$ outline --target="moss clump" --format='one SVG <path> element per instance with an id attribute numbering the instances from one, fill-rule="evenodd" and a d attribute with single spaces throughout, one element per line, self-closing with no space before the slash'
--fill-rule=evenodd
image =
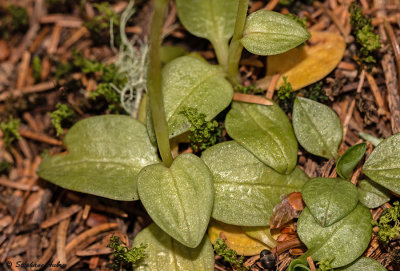
<path id="1" fill-rule="evenodd" d="M 56 106 L 56 110 L 50 113 L 49 113 L 51 120 L 51 122 L 55 128 L 58 136 L 62 134 L 64 134 L 63 126 L 61 125 L 67 121 L 72 121 L 75 116 L 74 112 L 68 105 L 59 103 Z"/>
<path id="2" fill-rule="evenodd" d="M 381 46 L 379 35 L 375 34 L 370 18 L 368 18 L 362 14 L 362 8 L 355 3 L 350 6 L 349 10 L 351 17 L 351 24 L 353 29 L 353 33 L 355 36 L 358 49 L 357 55 L 358 61 L 362 68 L 367 67 L 365 68 L 371 69 L 373 64 L 377 62 L 374 55 Z"/>
<path id="3" fill-rule="evenodd" d="M 133 265 L 140 260 L 146 257 L 145 250 L 147 246 L 142 244 L 138 247 L 134 247 L 130 249 L 122 242 L 120 238 L 116 236 L 112 236 L 109 243 L 108 247 L 112 249 L 114 258 L 113 259 L 113 270 L 133 270 Z"/>
<path id="4" fill-rule="evenodd" d="M 109 44 L 111 36 L 110 31 L 111 29 L 113 33 L 114 43 L 115 45 L 119 46 L 121 42 L 121 38 L 119 34 L 120 16 L 113 11 L 108 2 L 104 2 L 97 4 L 92 5 L 98 10 L 98 15 L 87 21 L 84 25 L 89 31 L 92 39 L 97 43 L 102 44 Z"/>
<path id="5" fill-rule="evenodd" d="M 29 16 L 27 11 L 25 8 L 13 5 L 10 5 L 5 8 L 0 9 L 0 38 L 8 39 L 13 33 L 25 31 L 28 27 L 29 23 Z"/>
<path id="6" fill-rule="evenodd" d="M 0 123 L 0 128 L 3 134 L 3 138 L 5 146 L 9 147 L 13 141 L 20 139 L 21 137 L 19 133 L 20 120 L 19 119 L 15 119 L 11 116 L 8 121 Z"/>

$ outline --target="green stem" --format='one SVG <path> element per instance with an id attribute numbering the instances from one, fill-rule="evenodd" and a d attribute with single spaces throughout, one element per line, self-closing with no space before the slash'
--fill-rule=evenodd
<path id="1" fill-rule="evenodd" d="M 228 65 L 228 42 L 225 40 L 220 39 L 216 39 L 212 41 L 211 40 L 212 45 L 213 45 L 218 62 L 223 68 L 226 72 L 227 71 Z"/>
<path id="2" fill-rule="evenodd" d="M 172 164 L 173 158 L 170 149 L 169 137 L 168 132 L 168 127 L 165 115 L 161 83 L 161 73 L 160 50 L 162 40 L 161 37 L 165 12 L 168 5 L 168 0 L 153 0 L 153 13 L 150 36 L 149 65 L 148 72 L 147 87 L 151 113 L 158 146 L 161 157 L 165 166 L 168 167 Z"/>
<path id="3" fill-rule="evenodd" d="M 241 55 L 243 49 L 243 45 L 239 42 L 242 37 L 244 28 L 246 22 L 247 12 L 249 4 L 249 0 L 240 0 L 239 2 L 235 27 L 232 39 L 229 47 L 228 60 L 228 71 L 227 69 L 229 79 L 236 85 L 239 81 L 239 63 Z"/>

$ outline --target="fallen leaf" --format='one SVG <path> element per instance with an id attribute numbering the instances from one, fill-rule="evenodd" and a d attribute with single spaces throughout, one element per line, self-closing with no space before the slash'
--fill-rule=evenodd
<path id="1" fill-rule="evenodd" d="M 218 221 L 212 220 L 209 225 L 208 234 L 210 241 L 214 244 L 215 240 L 223 236 L 228 247 L 236 251 L 238 255 L 249 256 L 257 255 L 264 249 L 272 249 L 265 245 L 261 242 L 247 236 L 242 228 L 243 227 L 226 224 Z"/>
<path id="2" fill-rule="evenodd" d="M 293 90 L 298 90 L 322 79 L 332 71 L 338 64 L 341 60 L 345 50 L 346 44 L 343 38 L 337 34 L 329 32 L 323 32 L 311 31 L 311 39 L 303 46 L 294 48 L 284 53 L 277 55 L 269 56 L 267 62 L 267 79 L 271 79 L 274 74 L 278 73 L 282 75 L 277 84 L 275 89 L 279 89 L 283 84 L 283 76 L 287 76 L 287 80 L 292 86 Z"/>

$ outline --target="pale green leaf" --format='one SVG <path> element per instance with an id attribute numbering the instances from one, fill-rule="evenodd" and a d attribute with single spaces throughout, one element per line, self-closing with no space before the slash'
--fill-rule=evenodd
<path id="1" fill-rule="evenodd" d="M 176 0 L 176 5 L 179 18 L 182 23 L 189 32 L 196 36 L 208 39 L 213 45 L 217 53 L 217 57 L 223 57 L 219 60 L 221 64 L 226 64 L 228 53 L 228 40 L 232 37 L 235 25 L 239 0 Z"/>
<path id="2" fill-rule="evenodd" d="M 163 231 L 155 224 L 153 223 L 138 234 L 134 240 L 133 246 L 140 246 L 140 244 L 146 245 L 146 257 L 136 264 L 134 270 L 143 271 L 180 271 L 185 270 L 189 271 L 193 270 L 200 271 L 214 271 L 214 252 L 211 244 L 207 236 L 204 236 L 200 245 L 195 248 L 189 248 L 176 241 Z"/>
<path id="3" fill-rule="evenodd" d="M 319 261 L 333 257 L 332 266 L 334 268 L 342 267 L 352 262 L 362 255 L 362 254 L 368 246 L 371 239 L 372 229 L 371 221 L 372 217 L 368 208 L 358 204 L 356 208 L 346 217 L 328 227 L 322 227 L 314 218 L 307 207 L 304 209 L 299 218 L 297 226 L 297 232 L 302 242 L 307 246 L 308 250 L 302 257 L 304 259 L 310 255 L 314 261 Z"/>
<path id="4" fill-rule="evenodd" d="M 53 156 L 46 155 L 40 165 L 38 173 L 40 177 L 67 189 L 114 199 L 127 201 L 138 199 L 136 179 L 139 172 L 145 166 L 159 162 L 155 147 L 150 143 L 145 126 L 138 121 L 127 116 L 117 115 L 106 115 L 88 118 L 78 122 L 70 129 L 64 140 L 68 150 L 67 154 L 60 154 Z"/>
<path id="5" fill-rule="evenodd" d="M 245 233 L 252 238 L 257 240 L 260 241 L 266 245 L 271 248 L 273 248 L 277 245 L 277 241 L 272 237 L 271 231 L 269 227 L 260 227 L 262 226 L 257 227 L 253 227 L 243 226 L 242 228 Z"/>
<path id="6" fill-rule="evenodd" d="M 247 19 L 241 42 L 246 49 L 250 52 L 259 55 L 276 55 L 287 51 L 305 42 L 310 36 L 310 35 L 302 26 L 292 19 L 287 16 L 276 12 L 264 10 L 260 10 L 250 14 Z"/>
<path id="7" fill-rule="evenodd" d="M 344 152 L 342 156 L 340 156 L 337 162 L 336 169 L 337 167 L 337 172 L 342 178 L 346 179 L 350 178 L 352 174 L 354 169 L 365 154 L 367 148 L 366 143 L 361 143 L 351 147 Z"/>
<path id="8" fill-rule="evenodd" d="M 303 186 L 302 193 L 303 199 L 312 214 L 321 226 L 329 226 L 346 216 L 357 206 L 358 200 L 357 188 L 351 183 L 338 178 L 315 178 L 310 180 Z"/>
<path id="9" fill-rule="evenodd" d="M 214 192 L 212 175 L 207 167 L 201 159 L 192 154 L 182 154 L 176 158 L 170 168 L 166 168 L 162 163 L 149 166 L 142 169 L 138 176 L 138 190 L 142 203 L 153 220 L 158 226 L 171 236 L 183 244 L 192 248 L 197 247 L 203 238 L 209 221 L 213 206 Z"/>
<path id="10" fill-rule="evenodd" d="M 181 112 L 184 107 L 189 107 L 196 108 L 198 112 L 206 115 L 207 122 L 212 119 L 230 104 L 233 96 L 233 90 L 231 85 L 224 77 L 224 73 L 221 67 L 209 64 L 196 58 L 187 56 L 175 59 L 163 68 L 163 77 L 162 84 L 163 90 L 165 111 L 169 129 L 169 134 L 170 138 L 181 134 L 189 130 L 190 124 L 186 117 Z"/>
<path id="11" fill-rule="evenodd" d="M 298 97 L 295 101 L 293 111 L 293 125 L 296 136 L 300 144 L 304 149 L 312 154 L 329 159 L 332 157 L 337 158 L 337 151 L 342 138 L 342 128 L 340 121 L 335 112 L 330 109 L 329 107 L 322 104 L 306 98 Z"/>
<path id="12" fill-rule="evenodd" d="M 335 270 L 340 271 L 386 271 L 387 269 L 383 267 L 380 263 L 375 260 L 374 259 L 365 257 L 360 258 L 354 262 L 344 267 Z"/>
<path id="13" fill-rule="evenodd" d="M 188 52 L 185 48 L 178 46 L 162 46 L 160 50 L 160 60 L 163 65 L 164 65 L 179 57 L 183 56 L 188 54 Z"/>
<path id="14" fill-rule="evenodd" d="M 261 161 L 278 172 L 284 174 L 290 173 L 295 167 L 297 162 L 297 151 L 298 147 L 296 139 L 293 132 L 292 126 L 286 114 L 282 111 L 278 105 L 274 104 L 270 106 L 252 104 L 237 102 L 233 102 L 232 108 L 227 115 L 225 122 L 225 126 L 228 134 L 237 142 L 253 154 Z"/>
<path id="15" fill-rule="evenodd" d="M 285 195 L 295 191 L 300 191 L 302 186 L 308 179 L 304 172 L 297 168 L 290 174 L 286 175 L 282 175 L 271 169 L 261 162 L 249 152 L 234 141 L 230 141 L 215 145 L 202 153 L 202 158 L 210 169 L 214 178 L 215 195 L 213 212 L 212 217 L 225 223 L 241 226 L 268 226 L 270 222 L 270 217 L 273 209 L 281 200 L 281 195 Z"/>
<path id="16" fill-rule="evenodd" d="M 397 133 L 381 142 L 373 151 L 365 163 L 363 167 L 363 172 L 372 180 L 392 191 L 400 195 L 400 133 Z"/>
<path id="17" fill-rule="evenodd" d="M 373 182 L 369 180 L 362 180 L 358 182 L 358 191 L 359 201 L 365 206 L 369 208 L 376 208 L 382 205 L 390 200 L 390 191 L 376 183 Z"/>

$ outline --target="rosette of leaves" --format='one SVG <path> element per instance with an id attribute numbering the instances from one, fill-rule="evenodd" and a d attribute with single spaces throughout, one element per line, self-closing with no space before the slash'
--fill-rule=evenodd
<path id="1" fill-rule="evenodd" d="M 113 115 L 97 116 L 78 121 L 64 137 L 67 153 L 44 157 L 39 169 L 39 176 L 65 188 L 118 200 L 130 201 L 139 199 L 155 223 L 142 231 L 135 239 L 134 245 L 147 245 L 148 256 L 136 263 L 138 270 L 183 270 L 214 270 L 212 247 L 205 233 L 211 216 L 224 218 L 239 226 L 266 226 L 269 222 L 268 216 L 282 195 L 299 190 L 309 178 L 296 166 L 297 144 L 289 119 L 277 105 L 267 106 L 234 103 L 226 120 L 228 132 L 236 141 L 225 145 L 207 149 L 201 159 L 193 154 L 181 154 L 173 159 L 168 139 L 188 132 L 193 124 L 181 112 L 183 108 L 195 108 L 207 123 L 232 103 L 234 79 L 238 76 L 238 64 L 243 47 L 251 52 L 265 54 L 277 54 L 303 43 L 310 36 L 303 28 L 290 18 L 274 12 L 257 12 L 247 18 L 248 1 L 238 0 L 176 1 L 178 14 L 183 24 L 192 34 L 209 39 L 215 49 L 219 65 L 212 65 L 197 57 L 183 56 L 175 58 L 162 68 L 160 56 L 161 34 L 168 0 L 154 0 L 150 44 L 147 86 L 148 110 L 146 126 L 134 119 L 127 116 Z M 235 161 L 229 161 L 224 165 L 207 156 L 206 152 L 227 157 L 226 152 L 231 152 L 233 157 L 243 157 L 239 169 L 249 162 L 252 166 L 245 180 L 240 180 L 241 172 L 237 170 Z M 245 199 L 250 198 L 243 190 L 252 191 L 260 199 L 259 208 L 253 208 L 252 221 L 233 210 L 247 208 Z M 237 202 L 230 197 L 231 189 L 243 201 Z M 227 172 L 236 178 L 230 183 L 223 177 Z M 232 204 L 229 214 L 220 213 L 228 204 Z M 96 65 L 87 65 L 88 72 L 98 69 Z M 254 135 L 247 137 L 246 126 Z M 111 15 L 105 18 L 114 20 Z"/>

